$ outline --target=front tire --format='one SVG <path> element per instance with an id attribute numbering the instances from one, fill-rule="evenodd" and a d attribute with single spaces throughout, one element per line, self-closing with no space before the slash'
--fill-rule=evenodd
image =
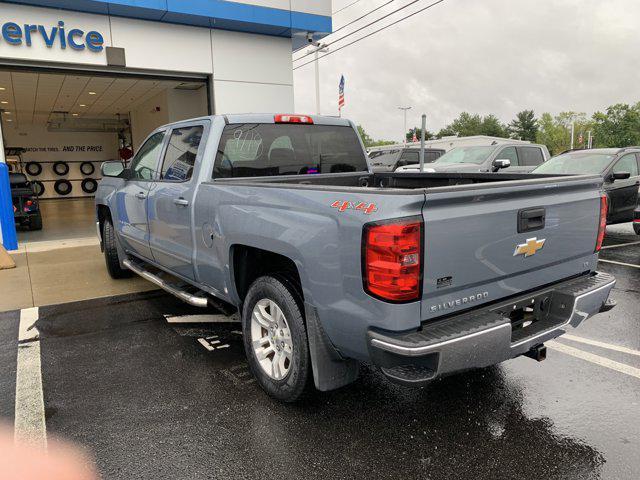
<path id="1" fill-rule="evenodd" d="M 302 303 L 296 289 L 286 279 L 272 276 L 263 276 L 254 281 L 250 287 L 244 302 L 242 314 L 242 326 L 245 350 L 250 369 L 260 385 L 271 397 L 284 402 L 295 402 L 306 388 L 310 375 L 310 360 L 306 329 L 302 312 Z"/>
<path id="2" fill-rule="evenodd" d="M 114 228 L 110 219 L 106 218 L 103 224 L 103 241 L 105 261 L 108 273 L 114 279 L 128 278 L 132 276 L 132 272 L 129 270 L 121 267 L 118 252 Z"/>
<path id="3" fill-rule="evenodd" d="M 43 226 L 42 217 L 40 213 L 38 213 L 38 214 L 30 216 L 28 227 L 30 231 L 37 231 L 42 230 Z"/>

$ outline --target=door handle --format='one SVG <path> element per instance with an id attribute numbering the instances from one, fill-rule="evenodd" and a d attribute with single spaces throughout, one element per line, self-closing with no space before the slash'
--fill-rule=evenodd
<path id="1" fill-rule="evenodd" d="M 189 205 L 189 201 L 183 198 L 177 198 L 173 200 L 174 204 L 180 206 L 187 206 Z"/>
<path id="2" fill-rule="evenodd" d="M 135 194 L 136 198 L 143 200 L 147 198 L 147 195 L 145 193 L 141 192 Z"/>

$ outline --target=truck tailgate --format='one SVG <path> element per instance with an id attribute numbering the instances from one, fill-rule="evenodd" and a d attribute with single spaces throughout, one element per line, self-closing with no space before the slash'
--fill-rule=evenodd
<path id="1" fill-rule="evenodd" d="M 598 256 L 594 253 L 599 225 L 601 178 L 584 176 L 567 179 L 548 179 L 544 181 L 507 182 L 487 188 L 454 189 L 445 187 L 427 190 L 423 214 L 425 224 L 424 233 L 424 275 L 421 318 L 427 320 L 499 300 L 595 269 Z"/>

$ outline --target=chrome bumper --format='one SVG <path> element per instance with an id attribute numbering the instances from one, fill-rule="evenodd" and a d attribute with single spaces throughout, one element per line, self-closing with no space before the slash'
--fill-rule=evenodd
<path id="1" fill-rule="evenodd" d="M 373 330 L 369 332 L 370 353 L 374 363 L 382 367 L 384 373 L 391 377 L 401 377 L 409 372 L 410 380 L 403 383 L 414 383 L 462 370 L 492 365 L 528 352 L 532 348 L 565 333 L 569 327 L 575 328 L 585 320 L 602 310 L 615 283 L 615 277 L 605 273 L 596 273 L 591 275 L 566 281 L 490 307 L 476 310 L 424 326 L 421 331 L 401 334 Z M 543 320 L 535 323 L 529 334 L 524 328 L 515 334 L 509 315 L 512 310 L 542 299 L 548 299 Z"/>

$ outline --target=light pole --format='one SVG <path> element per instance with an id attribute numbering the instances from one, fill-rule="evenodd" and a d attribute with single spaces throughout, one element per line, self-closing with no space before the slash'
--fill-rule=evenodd
<path id="1" fill-rule="evenodd" d="M 319 61 L 319 52 L 323 52 L 323 53 L 328 51 L 328 47 L 321 43 L 314 42 L 312 48 L 307 53 L 314 53 L 315 79 L 316 101 L 316 114 L 319 115 L 321 114 L 320 109 L 320 86 Z"/>
<path id="2" fill-rule="evenodd" d="M 403 110 L 404 116 L 404 122 L 403 139 L 403 143 L 406 145 L 407 122 L 407 111 L 411 109 L 413 107 L 409 106 L 407 107 L 398 107 L 398 109 Z"/>

